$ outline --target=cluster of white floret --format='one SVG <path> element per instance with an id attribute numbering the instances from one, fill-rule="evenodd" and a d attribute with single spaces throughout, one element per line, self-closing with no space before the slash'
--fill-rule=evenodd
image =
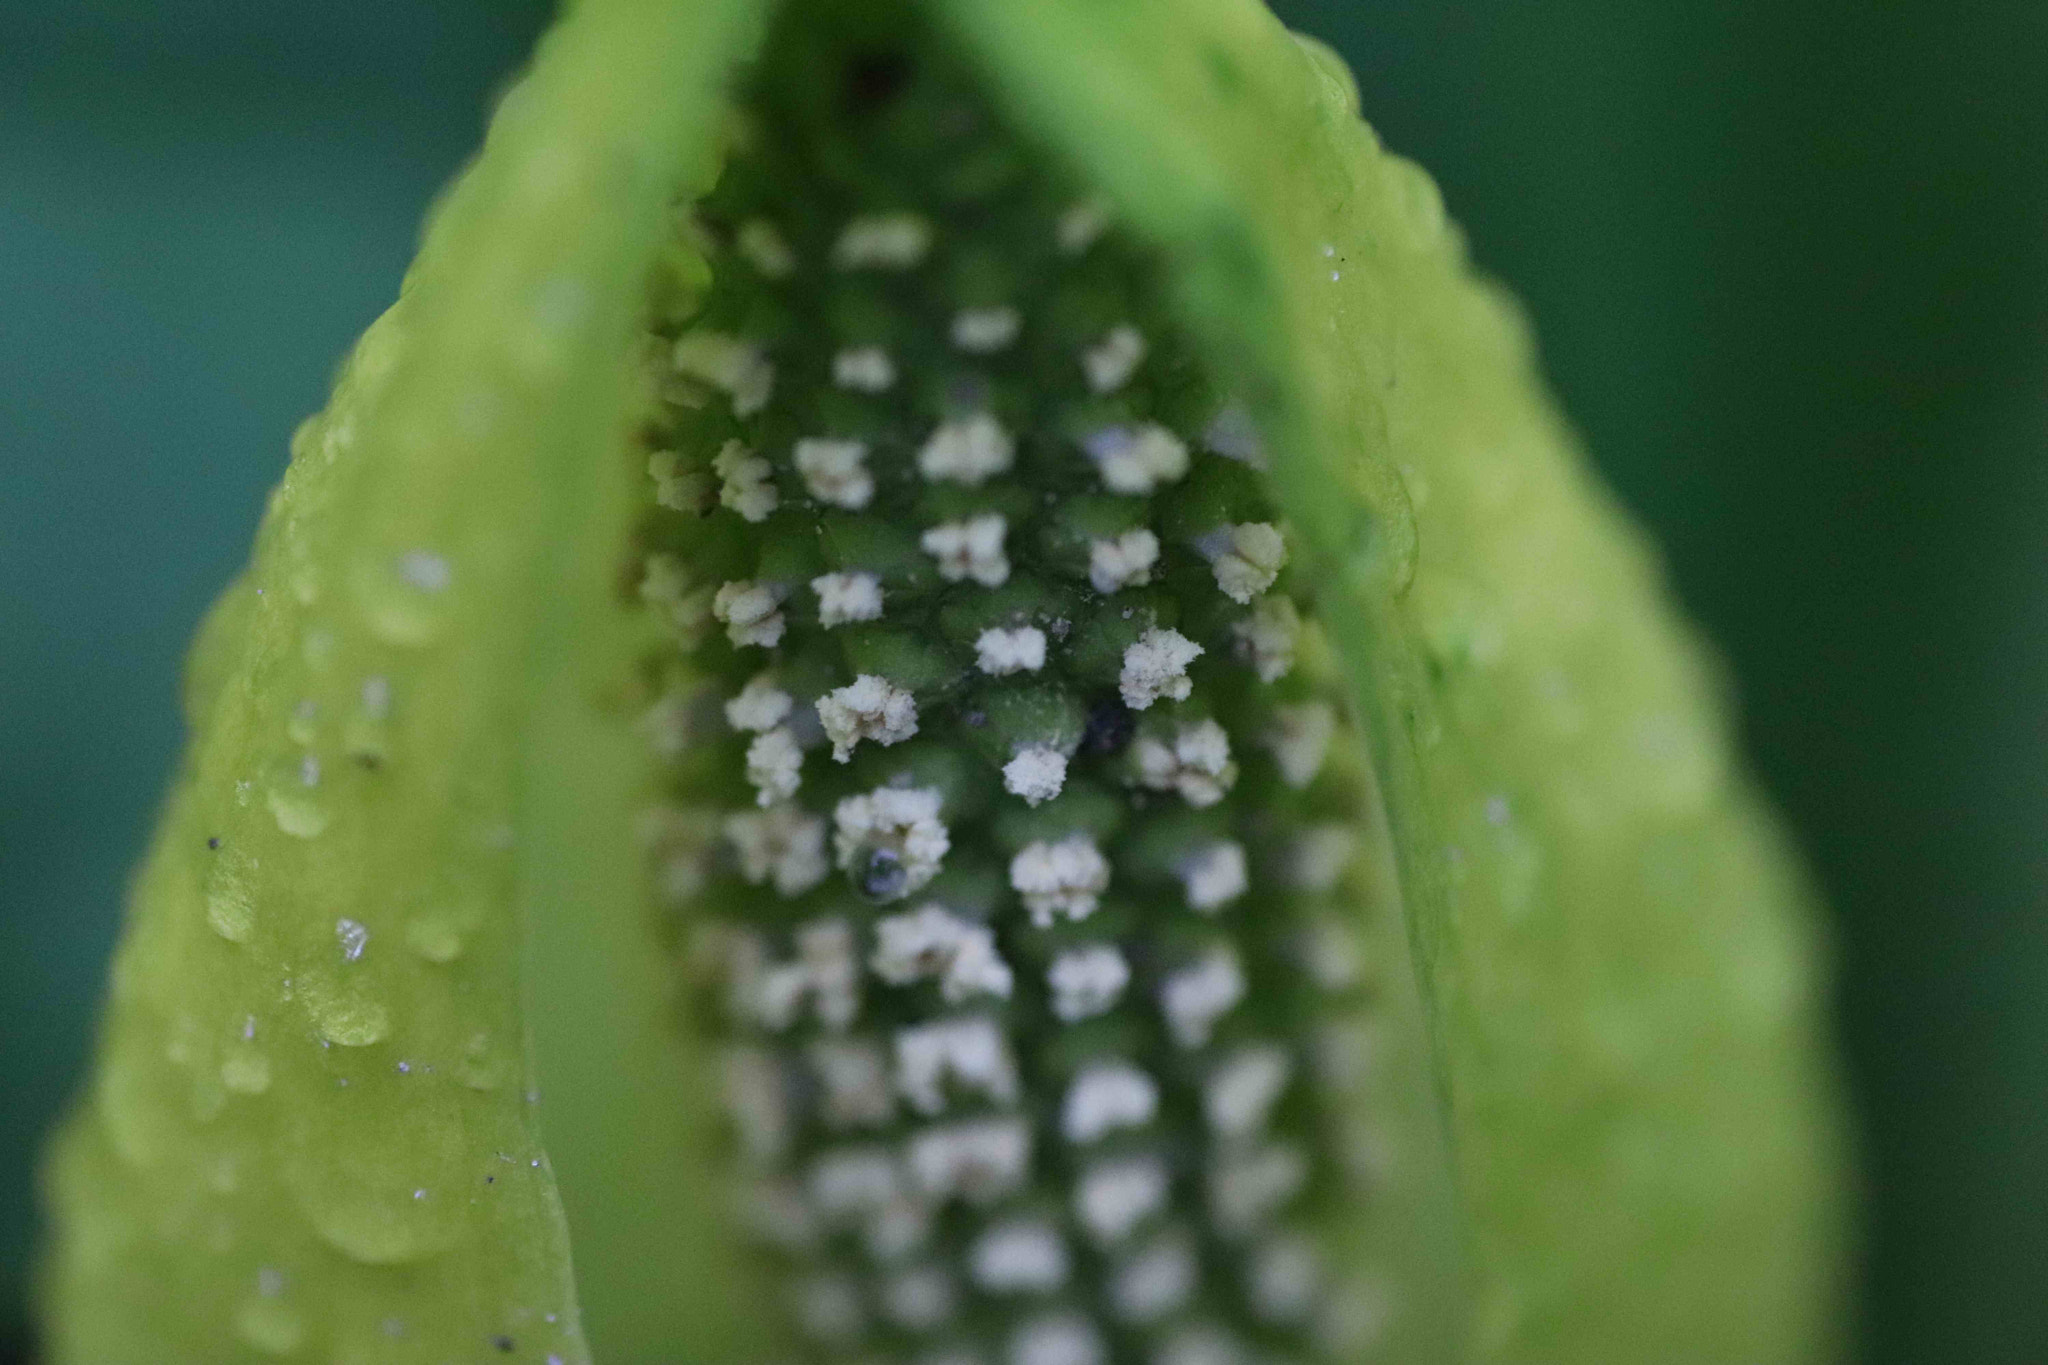
<path id="1" fill-rule="evenodd" d="M 723 813 L 661 808 L 644 825 L 667 900 L 697 897 L 723 871 L 796 902 L 840 872 L 883 910 L 870 920 L 825 909 L 779 933 L 725 923 L 712 944 L 735 1037 L 723 1062 L 728 1108 L 751 1174 L 745 1217 L 757 1234 L 814 1267 L 792 1282 L 789 1304 L 803 1333 L 830 1350 L 862 1350 L 876 1324 L 942 1344 L 969 1291 L 1019 1305 L 999 1345 L 1001 1365 L 1107 1365 L 1110 1337 L 1076 1301 L 1085 1288 L 1075 1240 L 1108 1267 L 1098 1294 L 1114 1324 L 1152 1332 L 1154 1365 L 1239 1365 L 1238 1346 L 1193 1309 L 1205 1253 L 1175 1201 L 1176 1174 L 1147 1138 L 1162 1116 L 1163 1082 L 1130 1056 L 1092 1055 L 1064 1074 L 1044 1132 L 1024 1115 L 1026 1075 L 1004 1012 L 1038 998 L 1063 1027 L 1134 1005 L 1152 1011 L 1172 1047 L 1194 1058 L 1207 1153 L 1196 1201 L 1213 1234 L 1234 1249 L 1251 1314 L 1333 1348 L 1369 1313 L 1328 1288 L 1313 1246 L 1278 1223 L 1310 1178 L 1310 1156 L 1272 1127 L 1308 1051 L 1228 1028 L 1251 985 L 1226 915 L 1251 891 L 1252 858 L 1237 839 L 1217 836 L 1180 853 L 1170 870 L 1198 934 L 1140 972 L 1118 942 L 1079 938 L 1048 954 L 1030 991 L 1003 950 L 1004 914 L 934 896 L 956 835 L 941 789 L 895 782 L 838 798 L 828 817 L 802 805 L 806 757 L 828 744 L 835 763 L 909 740 L 933 724 L 914 690 L 876 671 L 801 697 L 783 681 L 781 648 L 792 629 L 839 630 L 886 619 L 890 593 L 877 573 L 836 569 L 803 582 L 698 580 L 677 555 L 649 556 L 640 595 L 687 651 L 716 623 L 736 650 L 769 652 L 770 664 L 721 699 L 726 727 L 746 738 L 744 770 L 754 804 Z M 1190 707 L 1205 646 L 1170 626 L 1148 625 L 1122 649 L 1115 691 L 1141 717 L 1113 771 L 1139 801 L 1156 792 L 1198 811 L 1223 803 L 1240 775 L 1229 732 Z M 874 503 L 879 477 L 868 442 L 818 434 L 796 439 L 782 458 L 727 440 L 702 473 L 668 450 L 648 460 L 656 505 L 694 515 L 716 506 L 757 526 L 796 503 L 859 512 Z M 1192 543 L 1222 595 L 1247 611 L 1230 625 L 1230 653 L 1264 684 L 1285 678 L 1295 664 L 1302 622 L 1292 600 L 1272 592 L 1287 562 L 1286 536 L 1272 522 L 1225 523 Z M 1006 884 L 1033 931 L 1086 934 L 1119 871 L 1095 835 L 1076 830 L 1023 843 L 1009 858 Z M 1188 477 L 1189 444 L 1165 425 L 1134 421 L 1100 426 L 1078 439 L 1105 491 L 1140 498 Z M 975 489 L 1014 470 L 1019 439 L 994 413 L 976 408 L 940 420 L 914 452 L 923 481 Z M 777 371 L 763 347 L 702 327 L 669 346 L 671 368 L 750 418 L 772 402 Z M 1011 521 L 989 510 L 918 527 L 918 545 L 943 583 L 992 590 L 1011 581 Z M 849 221 L 828 253 L 836 271 L 909 272 L 928 259 L 937 238 L 926 218 L 893 212 Z M 1339 729 L 1335 707 L 1316 701 L 1274 706 L 1258 742 L 1289 786 L 1312 783 Z M 1012 621 L 973 639 L 974 673 L 990 680 L 1044 673 L 1056 660 L 1069 623 Z M 1087 543 L 1085 580 L 1105 597 L 1151 584 L 1163 568 L 1160 535 L 1141 525 Z M 1062 796 L 1077 749 L 1072 739 L 1020 744 L 999 767 L 1003 794 L 1035 809 Z M 1114 395 L 1141 373 L 1151 349 L 1139 328 L 1122 322 L 1082 347 L 1075 364 L 1089 394 Z M 1348 827 L 1305 831 L 1281 863 L 1292 890 L 1327 894 L 1352 856 Z M 963 355 L 993 356 L 1016 344 L 1027 322 L 1016 307 L 962 307 L 945 334 Z M 884 394 L 903 379 L 887 348 L 864 343 L 833 352 L 829 382 L 848 393 Z M 1348 930 L 1326 918 L 1306 940 L 1309 979 L 1337 991 L 1359 974 Z M 789 279 L 802 265 L 778 227 L 757 217 L 734 234 L 737 253 L 765 280 Z M 1007 1203 L 1031 1187 L 1040 1142 L 1069 1145 L 1078 1168 L 1062 1217 L 1041 1202 Z M 683 693 L 666 694 L 645 724 L 664 758 L 682 752 L 695 724 Z M 1108 224 L 1099 205 L 1080 204 L 1056 225 L 1061 251 L 1086 252 Z M 1264 458 L 1241 415 L 1211 425 L 1209 449 L 1253 464 Z M 933 1220 L 955 1201 L 986 1215 L 964 1245 L 942 1256 Z M 910 1022 L 877 1029 L 868 997 L 873 990 L 920 993 Z M 1362 1043 L 1314 1048 L 1339 1081 L 1357 1074 Z M 825 1241 L 855 1233 L 866 1262 L 857 1270 Z M 982 1365 L 986 1356 L 938 1351 L 922 1365 Z"/>

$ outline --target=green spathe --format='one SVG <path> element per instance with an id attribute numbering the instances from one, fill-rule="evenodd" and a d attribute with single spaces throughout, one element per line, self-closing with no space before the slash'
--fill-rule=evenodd
<path id="1" fill-rule="evenodd" d="M 357 348 L 327 413 L 303 429 L 250 568 L 209 620 L 191 664 L 192 747 L 129 911 L 92 1090 L 57 1150 L 47 1320 L 56 1361 L 583 1359 L 576 1292 L 606 1361 L 752 1358 L 760 1330 L 701 1149 L 709 1117 L 699 1063 L 665 1025 L 662 972 L 642 934 L 630 834 L 637 767 L 595 695 L 632 643 L 608 579 L 629 511 L 619 445 L 634 405 L 632 348 L 671 200 L 710 183 L 725 79 L 759 35 L 768 6 L 736 0 L 584 0 L 500 111 L 483 155 L 439 209 L 402 301 Z M 1840 1163 L 1804 882 L 1731 760 L 1713 675 L 1666 606 L 1651 562 L 1589 481 L 1540 387 L 1520 319 L 1469 272 L 1428 180 L 1372 143 L 1341 67 L 1246 0 L 929 0 L 1011 114 L 1163 253 L 1188 324 L 1253 385 L 1279 496 L 1329 587 L 1323 611 L 1370 729 L 1426 1018 L 1456 1215 L 1439 1226 L 1420 1196 L 1411 1257 L 1442 1268 L 1400 1342 L 1409 1359 L 1801 1361 L 1832 1345 Z M 542 1077 L 556 1191 L 528 1089 Z M 1414 1152 L 1413 1181 L 1433 1189 L 1430 1153 Z"/>

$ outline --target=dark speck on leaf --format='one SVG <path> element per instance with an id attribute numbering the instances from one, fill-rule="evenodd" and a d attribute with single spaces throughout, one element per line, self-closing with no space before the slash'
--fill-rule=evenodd
<path id="1" fill-rule="evenodd" d="M 511 1353 L 515 1348 L 514 1339 L 507 1335 L 500 1335 L 491 1337 L 491 1343 L 494 1348 L 501 1353 Z"/>
<path id="2" fill-rule="evenodd" d="M 207 841 L 207 847 L 211 850 L 218 850 L 221 845 L 221 839 L 217 836 L 213 837 L 209 837 Z"/>
<path id="3" fill-rule="evenodd" d="M 1132 711 L 1115 697 L 1107 697 L 1095 703 L 1088 713 L 1082 744 L 1086 751 L 1094 754 L 1113 755 L 1122 751 L 1130 742 L 1137 724 Z"/>

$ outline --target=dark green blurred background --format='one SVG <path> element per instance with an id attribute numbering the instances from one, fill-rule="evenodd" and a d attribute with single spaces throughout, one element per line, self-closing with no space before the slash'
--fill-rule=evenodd
<path id="1" fill-rule="evenodd" d="M 1557 387 L 1613 482 L 1666 545 L 1677 588 L 1732 661 L 1754 761 L 1791 816 L 1832 899 L 1839 953 L 1839 1023 L 1858 1107 L 1868 1199 L 1860 1294 L 1862 1357 L 1871 1361 L 2048 1362 L 2048 459 L 2048 6 L 2040 0 L 1665 0 L 1289 0 L 1281 15 L 1344 51 L 1384 140 L 1434 171 L 1479 260 L 1529 301 Z M 175 668 L 204 603 L 240 562 L 294 422 L 321 403 L 332 364 L 393 293 L 426 201 L 476 142 L 492 88 L 522 59 L 546 13 L 543 0 L 0 0 L 0 1341 L 20 1340 L 36 1142 L 78 1072 L 127 874 L 176 751 Z"/>

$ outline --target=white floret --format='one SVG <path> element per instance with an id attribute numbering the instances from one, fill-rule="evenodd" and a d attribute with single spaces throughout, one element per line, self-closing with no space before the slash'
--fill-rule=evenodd
<path id="1" fill-rule="evenodd" d="M 1240 403 L 1232 402 L 1219 410 L 1203 432 L 1203 442 L 1209 450 L 1262 471 L 1268 467 L 1263 438 L 1247 409 Z"/>
<path id="2" fill-rule="evenodd" d="M 835 810 L 835 843 L 840 869 L 851 870 L 856 859 L 881 850 L 895 856 L 905 876 L 903 895 L 918 891 L 935 876 L 951 845 L 947 828 L 938 818 L 942 797 L 937 789 L 884 788 L 841 799 Z"/>
<path id="3" fill-rule="evenodd" d="M 880 619 L 884 611 L 883 591 L 876 575 L 863 572 L 833 572 L 814 578 L 809 583 L 819 600 L 819 617 L 821 626 L 828 629 L 847 624 L 860 623 Z"/>
<path id="4" fill-rule="evenodd" d="M 925 979 L 939 979 L 943 997 L 952 1004 L 982 993 L 1008 999 L 1013 987 L 1013 974 L 998 952 L 989 926 L 961 918 L 937 904 L 927 904 L 912 912 L 885 917 L 876 923 L 876 944 L 868 963 L 880 979 L 891 985 L 907 985 Z"/>
<path id="5" fill-rule="evenodd" d="M 839 388 L 872 394 L 888 391 L 896 382 L 897 370 L 888 352 L 881 347 L 870 345 L 845 348 L 835 353 L 832 364 L 833 382 Z"/>
<path id="6" fill-rule="evenodd" d="M 699 466 L 685 467 L 676 451 L 661 450 L 650 453 L 647 467 L 649 476 L 655 487 L 655 501 L 661 506 L 675 510 L 695 513 L 703 510 L 712 492 L 710 479 Z"/>
<path id="7" fill-rule="evenodd" d="M 888 1148 L 877 1144 L 827 1149 L 813 1160 L 808 1171 L 807 1185 L 811 1203 L 821 1217 L 833 1222 L 842 1222 L 881 1210 L 898 1198 L 902 1178 L 897 1161 Z"/>
<path id="8" fill-rule="evenodd" d="M 1259 598 L 1249 615 L 1231 626 L 1238 643 L 1239 656 L 1251 665 L 1262 682 L 1271 683 L 1285 676 L 1293 668 L 1301 626 L 1299 614 L 1291 600 L 1280 595 Z"/>
<path id="9" fill-rule="evenodd" d="M 1286 546 L 1279 530 L 1269 523 L 1243 523 L 1230 528 L 1228 543 L 1212 560 L 1212 572 L 1219 588 L 1236 603 L 1246 605 L 1273 585 L 1287 560 Z"/>
<path id="10" fill-rule="evenodd" d="M 726 1104 L 747 1159 L 761 1167 L 780 1159 L 786 1151 L 794 1128 L 782 1066 L 772 1052 L 759 1047 L 737 1047 L 726 1050 L 722 1068 Z"/>
<path id="11" fill-rule="evenodd" d="M 867 1321 L 856 1284 L 848 1275 L 828 1272 L 806 1276 L 794 1284 L 790 1291 L 792 1309 L 799 1329 L 813 1343 L 823 1346 L 848 1347 L 865 1335 Z"/>
<path id="12" fill-rule="evenodd" d="M 968 1249 L 969 1274 L 980 1289 L 991 1294 L 1020 1293 L 1047 1293 L 1058 1289 L 1066 1282 L 1069 1272 L 1069 1256 L 1065 1242 L 1050 1224 L 1035 1219 L 1019 1219 L 998 1223 L 984 1231 Z"/>
<path id="13" fill-rule="evenodd" d="M 1096 344 L 1084 349 L 1080 362 L 1090 388 L 1098 394 L 1106 394 L 1124 386 L 1142 362 L 1148 350 L 1143 335 L 1134 327 L 1126 323 L 1116 326 Z"/>
<path id="14" fill-rule="evenodd" d="M 1273 725 L 1267 736 L 1267 746 L 1274 756 L 1285 782 L 1296 789 L 1306 788 L 1321 770 L 1337 728 L 1335 708 L 1327 702 L 1309 702 L 1293 705 L 1281 705 L 1274 708 Z"/>
<path id="15" fill-rule="evenodd" d="M 977 1205 L 988 1205 L 1016 1191 L 1028 1176 L 1032 1146 L 1031 1127 L 1027 1119 L 1012 1115 L 944 1125 L 925 1129 L 910 1139 L 907 1150 L 907 1165 L 920 1193 L 937 1200 L 960 1198 Z"/>
<path id="16" fill-rule="evenodd" d="M 710 587 L 697 584 L 678 558 L 665 552 L 648 556 L 639 592 L 642 599 L 675 634 L 685 648 L 692 648 L 712 616 L 714 593 Z"/>
<path id="17" fill-rule="evenodd" d="M 851 1024 L 858 1013 L 861 981 L 854 931 L 844 919 L 828 917 L 810 921 L 798 928 L 795 934 L 798 964 L 805 974 L 818 1019 L 828 1028 L 839 1032 Z"/>
<path id="18" fill-rule="evenodd" d="M 921 537 L 921 547 L 936 560 L 941 577 L 950 583 L 969 579 L 989 587 L 999 586 L 1009 579 L 1010 566 L 1003 550 L 1008 521 L 1002 514 L 989 513 L 942 523 L 924 531 Z"/>
<path id="19" fill-rule="evenodd" d="M 1117 1318 L 1129 1323 L 1148 1324 L 1156 1322 L 1184 1307 L 1193 1292 L 1199 1273 L 1194 1251 L 1183 1234 L 1168 1232 L 1117 1267 L 1110 1282 L 1110 1301 Z"/>
<path id="20" fill-rule="evenodd" d="M 932 1212 L 928 1203 L 912 1194 L 906 1194 L 869 1215 L 862 1230 L 862 1243 L 870 1259 L 880 1264 L 898 1263 L 923 1248 L 929 1242 L 932 1229 Z"/>
<path id="21" fill-rule="evenodd" d="M 791 696 L 775 685 L 772 674 L 765 672 L 751 679 L 739 693 L 725 703 L 724 710 L 729 725 L 735 730 L 745 732 L 764 732 L 781 724 L 790 714 L 793 704 Z"/>
<path id="22" fill-rule="evenodd" d="M 821 1236 L 817 1217 L 803 1193 L 794 1182 L 785 1178 L 754 1182 L 743 1194 L 739 1213 L 744 1224 L 757 1238 L 786 1252 L 796 1254 L 814 1250 Z"/>
<path id="23" fill-rule="evenodd" d="M 1053 993 L 1052 1008 L 1056 1016 L 1064 1022 L 1073 1023 L 1102 1014 L 1114 1007 L 1129 984 L 1131 972 L 1124 954 L 1113 944 L 1093 944 L 1060 952 L 1047 970 L 1047 982 Z"/>
<path id="24" fill-rule="evenodd" d="M 930 1332 L 945 1324 L 955 1314 L 957 1294 L 951 1276 L 939 1266 L 925 1264 L 886 1278 L 880 1287 L 878 1298 L 883 1312 L 895 1325 L 909 1332 Z"/>
<path id="25" fill-rule="evenodd" d="M 994 676 L 1006 676 L 1022 671 L 1035 672 L 1043 668 L 1046 660 L 1047 644 L 1045 633 L 1036 627 L 1026 626 L 1015 628 L 992 628 L 982 631 L 976 641 L 977 665 L 981 672 Z"/>
<path id="26" fill-rule="evenodd" d="M 1009 871 L 1011 887 L 1020 893 L 1035 926 L 1049 928 L 1056 914 L 1078 922 L 1094 913 L 1110 879 L 1110 865 L 1090 836 L 1076 832 L 1054 843 L 1042 840 L 1031 843 L 1013 857 Z"/>
<path id="27" fill-rule="evenodd" d="M 686 333 L 675 342 L 670 361 L 677 372 L 701 381 L 729 394 L 735 415 L 748 417 L 766 407 L 773 389 L 774 369 L 758 347 L 724 332 L 700 329 Z"/>
<path id="28" fill-rule="evenodd" d="M 779 593 L 774 586 L 743 580 L 735 580 L 720 586 L 712 602 L 712 611 L 717 620 L 726 625 L 728 637 L 735 646 L 772 648 L 781 641 L 787 625 L 779 608 Z"/>
<path id="29" fill-rule="evenodd" d="M 950 328 L 950 338 L 956 349 L 975 354 L 986 354 L 1002 351 L 1015 341 L 1021 326 L 1021 316 L 1015 308 L 1007 305 L 964 309 L 955 315 Z"/>
<path id="30" fill-rule="evenodd" d="M 1011 469 L 1016 448 L 1011 434 L 988 412 L 981 412 L 945 421 L 934 430 L 918 453 L 918 469 L 927 480 L 956 482 L 970 487 L 981 485 L 991 477 Z"/>
<path id="31" fill-rule="evenodd" d="M 1357 938 L 1345 923 L 1333 916 L 1322 916 L 1305 926 L 1297 942 L 1302 963 L 1317 986 L 1326 991 L 1340 992 L 1357 985 L 1363 976 L 1364 965 Z"/>
<path id="32" fill-rule="evenodd" d="M 1099 1246 L 1112 1246 L 1125 1240 L 1137 1227 L 1166 1207 L 1170 1182 L 1163 1162 L 1153 1155 L 1104 1159 L 1089 1166 L 1076 1181 L 1073 1199 L 1075 1217 Z"/>
<path id="33" fill-rule="evenodd" d="M 894 1116 L 894 1101 L 883 1051 L 873 1040 L 823 1037 L 815 1039 L 804 1049 L 812 1071 L 820 1083 L 822 1098 L 820 1113 L 826 1126 L 836 1129 L 885 1126 Z"/>
<path id="34" fill-rule="evenodd" d="M 1128 586 L 1142 586 L 1150 583 L 1153 569 L 1159 559 L 1160 547 L 1156 534 L 1147 528 L 1137 528 L 1112 539 L 1098 539 L 1091 542 L 1089 572 L 1091 585 L 1099 592 L 1111 593 Z"/>
<path id="35" fill-rule="evenodd" d="M 931 246 L 932 230 L 929 222 L 917 214 L 905 212 L 859 216 L 849 221 L 834 244 L 831 254 L 834 266 L 842 270 L 872 269 L 888 271 L 901 271 L 913 268 L 923 261 Z"/>
<path id="36" fill-rule="evenodd" d="M 1314 893 L 1328 893 L 1336 887 L 1356 855 L 1359 843 L 1358 832 L 1351 826 L 1340 824 L 1323 824 L 1306 829 L 1291 843 L 1287 857 L 1288 878 L 1294 885 Z"/>
<path id="37" fill-rule="evenodd" d="M 791 730 L 784 725 L 758 735 L 749 747 L 745 759 L 747 780 L 757 788 L 757 804 L 766 808 L 793 797 L 801 784 L 802 752 Z"/>
<path id="38" fill-rule="evenodd" d="M 866 738 L 886 747 L 914 736 L 918 730 L 917 708 L 913 695 L 878 675 L 862 674 L 852 683 L 821 696 L 816 704 L 820 721 L 833 746 L 833 757 L 840 763 L 848 762 L 856 745 Z"/>
<path id="39" fill-rule="evenodd" d="M 1211 718 L 1180 727 L 1170 741 L 1142 734 L 1131 747 L 1139 782 L 1152 790 L 1175 791 L 1192 807 L 1203 808 L 1217 804 L 1234 784 L 1239 771 L 1231 758 L 1227 733 Z"/>
<path id="40" fill-rule="evenodd" d="M 793 804 L 782 804 L 757 812 L 738 812 L 725 818 L 723 832 L 738 853 L 742 875 L 755 886 L 772 880 L 780 896 L 797 897 L 821 881 L 828 870 L 824 854 L 824 822 Z"/>
<path id="41" fill-rule="evenodd" d="M 1162 697 L 1175 701 L 1184 700 L 1191 694 L 1192 684 L 1186 673 L 1189 664 L 1206 651 L 1176 630 L 1155 627 L 1145 631 L 1138 640 L 1125 649 L 1119 679 L 1119 688 L 1124 704 L 1135 710 L 1145 710 Z"/>
<path id="42" fill-rule="evenodd" d="M 1246 1237 L 1277 1214 L 1306 1186 L 1309 1165 L 1301 1150 L 1291 1144 L 1273 1143 L 1251 1148 L 1239 1149 L 1219 1159 L 1210 1169 L 1206 1180 L 1208 1205 L 1213 1227 L 1226 1238 Z"/>
<path id="43" fill-rule="evenodd" d="M 672 687 L 653 703 L 642 716 L 637 727 L 647 739 L 652 750 L 663 759 L 674 760 L 689 749 L 692 735 L 691 712 L 694 698 Z"/>
<path id="44" fill-rule="evenodd" d="M 1002 769 L 1005 792 L 1022 797 L 1030 805 L 1034 807 L 1059 795 L 1065 784 L 1068 761 L 1067 756 L 1054 748 L 1037 746 L 1022 749 Z"/>
<path id="45" fill-rule="evenodd" d="M 753 218 L 742 224 L 736 234 L 735 245 L 742 256 L 766 279 L 784 279 L 795 271 L 797 263 L 795 255 L 778 228 L 767 219 Z"/>
<path id="46" fill-rule="evenodd" d="M 998 1104 L 1013 1104 L 1018 1096 L 1018 1076 L 1005 1037 L 992 1018 L 973 1014 L 900 1029 L 894 1039 L 897 1090 L 916 1111 L 931 1117 L 944 1110 L 946 1085 L 949 1079 L 965 1091 L 973 1091 Z"/>
<path id="47" fill-rule="evenodd" d="M 1200 1048 L 1209 1042 L 1216 1023 L 1243 1000 L 1247 985 L 1236 953 L 1226 946 L 1218 945 L 1205 952 L 1195 963 L 1167 976 L 1160 985 L 1159 1002 L 1172 1039 L 1182 1048 Z"/>
<path id="48" fill-rule="evenodd" d="M 695 899 L 704 890 L 721 824 L 717 812 L 703 809 L 660 806 L 642 812 L 638 824 L 638 836 L 651 857 L 653 889 L 664 905 L 680 907 Z"/>
<path id="49" fill-rule="evenodd" d="M 772 481 L 772 467 L 767 460 L 755 455 L 737 440 L 727 440 L 713 461 L 713 469 L 721 481 L 719 497 L 721 504 L 752 524 L 764 521 L 779 505 L 779 494 Z"/>
<path id="50" fill-rule="evenodd" d="M 1159 1096 L 1158 1084 L 1148 1075 L 1126 1061 L 1094 1062 L 1083 1068 L 1071 1082 L 1063 1102 L 1061 1116 L 1062 1133 L 1068 1141 L 1080 1145 L 1091 1144 L 1118 1129 L 1142 1127 L 1152 1122 L 1157 1112 Z"/>
<path id="51" fill-rule="evenodd" d="M 1088 1319 L 1075 1313 L 1063 1311 L 1029 1319 L 1013 1331 L 1008 1341 L 1006 1365 L 1105 1365 L 1108 1359 L 1108 1349 L 1100 1332 Z"/>
<path id="52" fill-rule="evenodd" d="M 811 495 L 823 502 L 850 510 L 864 509 L 872 499 L 875 487 L 874 480 L 866 465 L 868 446 L 859 440 L 807 437 L 796 441 L 793 450 L 794 462 Z"/>
<path id="53" fill-rule="evenodd" d="M 1247 1297 L 1256 1315 L 1272 1325 L 1295 1325 L 1305 1320 L 1318 1302 L 1323 1282 L 1322 1261 L 1308 1241 L 1296 1233 L 1273 1236 L 1253 1250 L 1246 1267 Z"/>
<path id="54" fill-rule="evenodd" d="M 1108 207 L 1098 200 L 1090 199 L 1075 203 L 1062 212 L 1055 226 L 1055 239 L 1061 253 L 1072 256 L 1083 254 L 1106 231 L 1110 223 Z"/>
<path id="55" fill-rule="evenodd" d="M 1190 459 L 1185 443 L 1165 427 L 1149 423 L 1135 427 L 1111 426 L 1092 431 L 1082 440 L 1083 448 L 1096 463 L 1105 486 L 1114 492 L 1132 495 L 1150 494 L 1159 486 L 1176 482 L 1187 474 Z"/>
<path id="56" fill-rule="evenodd" d="M 1240 1048 L 1212 1070 L 1204 1082 L 1202 1100 L 1205 1113 L 1212 1130 L 1225 1139 L 1249 1139 L 1265 1126 L 1273 1106 L 1285 1090 L 1292 1075 L 1292 1063 L 1286 1051 L 1274 1044 L 1256 1044 Z"/>
<path id="57" fill-rule="evenodd" d="M 1184 861 L 1176 870 L 1184 885 L 1189 908 L 1212 914 L 1243 895 L 1249 886 L 1246 855 L 1243 845 L 1233 840 L 1223 840 L 1209 845 Z"/>

